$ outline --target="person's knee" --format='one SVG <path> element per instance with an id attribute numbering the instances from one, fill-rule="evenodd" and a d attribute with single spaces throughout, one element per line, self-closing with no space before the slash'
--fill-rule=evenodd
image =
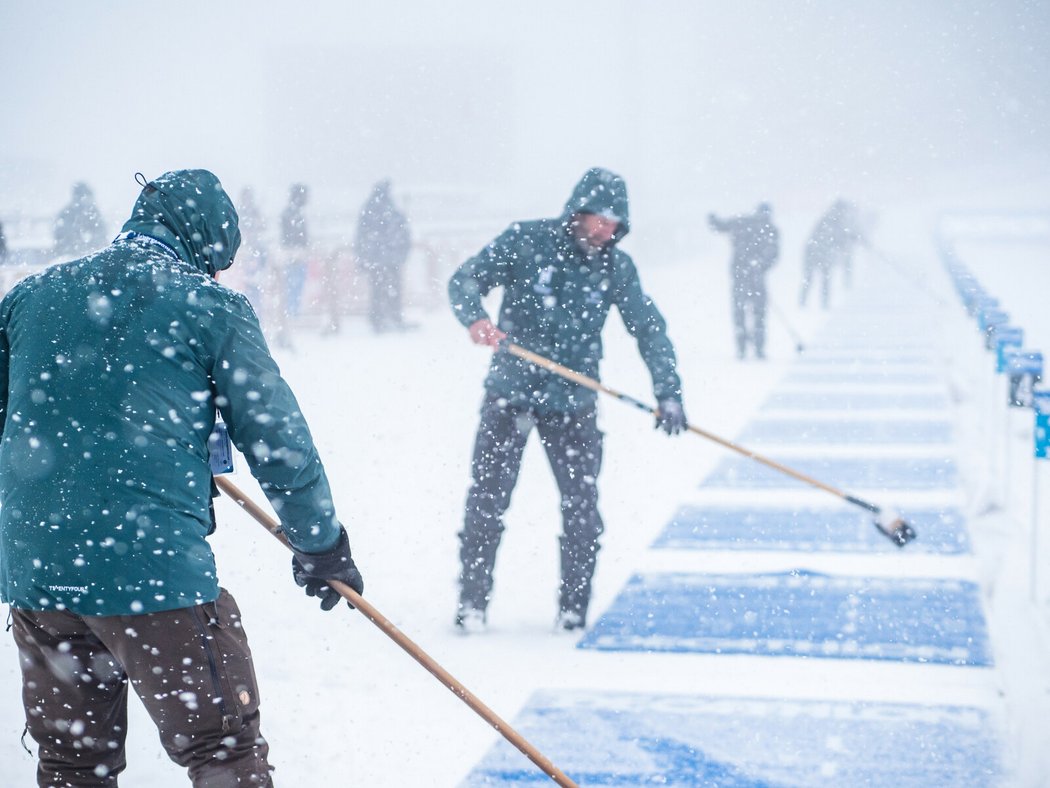
<path id="1" fill-rule="evenodd" d="M 502 532 L 502 525 L 501 518 L 510 505 L 511 490 L 499 485 L 493 485 L 485 483 L 475 483 L 468 493 L 466 509 L 466 515 L 469 529 L 479 528 L 485 530 L 493 529 Z"/>
<path id="2" fill-rule="evenodd" d="M 604 524 L 598 511 L 596 499 L 584 502 L 578 499 L 572 500 L 567 500 L 563 498 L 562 505 L 565 538 L 569 544 L 589 549 L 596 545 L 599 538 L 604 531 Z"/>

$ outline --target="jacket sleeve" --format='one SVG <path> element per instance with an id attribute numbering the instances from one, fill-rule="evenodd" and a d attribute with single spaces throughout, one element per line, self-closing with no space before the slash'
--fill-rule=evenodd
<path id="1" fill-rule="evenodd" d="M 3 308 L 0 312 L 0 440 L 3 436 L 3 428 L 5 423 L 8 406 L 10 351 L 7 330 L 7 310 Z"/>
<path id="2" fill-rule="evenodd" d="M 717 232 L 728 232 L 730 223 L 729 221 L 721 218 L 712 213 L 708 217 L 708 222 L 711 229 Z"/>
<path id="3" fill-rule="evenodd" d="M 253 474 L 276 512 L 289 542 L 300 552 L 319 553 L 332 548 L 338 542 L 340 525 L 336 517 L 331 489 L 306 421 L 290 388 L 282 376 L 266 345 L 257 317 L 246 299 L 236 294 L 231 300 L 221 329 L 212 366 L 212 378 L 217 406 L 227 426 L 232 442 L 245 457 Z"/>
<path id="4" fill-rule="evenodd" d="M 496 287 L 508 285 L 512 279 L 514 262 L 517 258 L 517 248 L 520 232 L 516 224 L 505 231 L 476 255 L 467 260 L 453 273 L 448 285 L 448 292 L 453 313 L 462 325 L 468 327 L 478 320 L 488 318 L 480 300 Z"/>
<path id="5" fill-rule="evenodd" d="M 620 275 L 615 292 L 616 303 L 628 332 L 636 338 L 640 354 L 651 374 L 654 394 L 658 401 L 667 398 L 682 400 L 681 383 L 677 370 L 677 363 L 674 348 L 666 330 L 666 321 L 650 297 L 643 292 L 635 266 L 628 256 L 621 254 L 621 261 L 617 263 Z"/>

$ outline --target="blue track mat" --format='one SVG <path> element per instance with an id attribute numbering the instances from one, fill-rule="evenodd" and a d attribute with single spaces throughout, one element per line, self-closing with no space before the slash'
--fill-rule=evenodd
<path id="1" fill-rule="evenodd" d="M 515 728 L 581 786 L 717 786 L 721 788 L 780 788 L 866 786 L 873 788 L 982 788 L 1001 784 L 1001 747 L 994 724 L 986 712 L 977 708 L 832 701 L 823 702 L 666 695 L 543 691 L 535 693 L 513 723 Z M 488 786 L 553 783 L 512 746 L 500 739 L 461 785 L 465 788 Z"/>
<path id="2" fill-rule="evenodd" d="M 854 490 L 858 488 L 912 490 L 937 489 L 954 489 L 957 485 L 957 468 L 951 459 L 907 458 L 823 458 L 773 457 L 781 464 L 841 489 Z M 783 488 L 810 487 L 803 483 L 750 459 L 741 457 L 723 459 L 702 483 L 700 487 L 757 488 Z"/>
<path id="3" fill-rule="evenodd" d="M 832 353 L 859 357 L 884 356 L 905 356 L 930 353 L 931 349 L 928 344 L 917 342 L 915 336 L 903 336 L 891 338 L 881 341 L 874 341 L 865 337 L 842 336 L 836 337 L 835 332 L 821 332 L 821 334 L 810 343 L 806 343 L 803 355 L 810 353 Z M 848 332 L 849 328 L 843 327 L 843 332 Z"/>
<path id="4" fill-rule="evenodd" d="M 945 395 L 934 393 L 841 392 L 830 390 L 828 391 L 782 391 L 773 393 L 763 405 L 763 409 L 814 410 L 845 410 L 849 411 L 882 409 L 893 410 L 922 409 L 933 410 L 945 410 L 948 406 L 948 401 Z"/>
<path id="5" fill-rule="evenodd" d="M 830 576 L 803 571 L 769 574 L 713 575 L 678 573 L 635 575 L 581 642 L 578 647 L 611 651 L 733 653 L 754 655 L 888 660 L 978 666 L 993 664 L 977 585 L 952 579 L 876 578 Z"/>
<path id="6" fill-rule="evenodd" d="M 924 420 L 902 421 L 877 420 L 861 421 L 852 419 L 831 421 L 820 420 L 774 419 L 765 418 L 750 423 L 739 436 L 739 442 L 746 444 L 751 442 L 837 444 L 937 444 L 950 443 L 952 436 L 951 426 L 948 422 Z"/>
<path id="7" fill-rule="evenodd" d="M 859 356 L 853 353 L 836 353 L 825 350 L 808 350 L 797 358 L 797 362 L 804 367 L 851 367 L 855 365 L 863 367 L 880 367 L 890 365 L 923 366 L 928 367 L 936 362 L 930 357 L 921 355 L 895 353 L 883 355 L 873 355 Z"/>
<path id="8" fill-rule="evenodd" d="M 900 550 L 874 526 L 872 515 L 852 506 L 840 509 L 815 509 L 736 508 L 699 506 L 682 506 L 652 545 L 657 548 L 696 550 L 771 550 L 843 552 L 896 552 Z M 940 510 L 908 510 L 902 513 L 918 533 L 918 538 L 906 547 L 906 551 L 946 554 L 968 553 L 970 549 L 962 514 L 953 509 Z"/>
<path id="9" fill-rule="evenodd" d="M 796 370 L 785 377 L 784 382 L 792 384 L 835 385 L 931 385 L 941 383 L 941 377 L 930 372 L 882 371 L 871 369 L 853 370 L 846 368 L 835 371 L 815 367 L 810 371 Z"/>

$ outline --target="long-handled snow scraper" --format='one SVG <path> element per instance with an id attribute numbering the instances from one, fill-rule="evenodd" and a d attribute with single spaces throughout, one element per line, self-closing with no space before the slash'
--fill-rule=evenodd
<path id="1" fill-rule="evenodd" d="M 544 755 L 456 679 L 361 596 L 348 586 L 338 581 L 329 581 L 329 585 L 353 606 L 363 614 L 399 646 L 496 730 L 558 785 L 564 788 L 579 788 L 577 783 L 567 776 Z M 261 507 L 249 498 L 235 485 L 223 476 L 215 476 L 215 482 L 218 488 L 240 506 L 253 518 L 286 546 L 290 547 L 277 522 Z"/>
<path id="2" fill-rule="evenodd" d="M 849 503 L 860 507 L 875 515 L 874 522 L 876 528 L 900 548 L 916 538 L 916 532 L 898 513 L 865 501 L 814 478 L 785 466 L 733 442 L 693 425 L 687 425 L 688 430 L 788 476 L 825 491 Z M 655 416 L 659 414 L 658 409 L 604 385 L 600 382 L 510 342 L 503 342 L 500 348 L 524 360 L 541 367 L 592 390 L 609 395 Z"/>
<path id="3" fill-rule="evenodd" d="M 804 352 L 805 348 L 800 335 L 794 329 L 783 312 L 775 301 L 769 298 L 769 304 L 773 312 L 795 342 L 796 344 L 796 352 L 800 354 Z"/>

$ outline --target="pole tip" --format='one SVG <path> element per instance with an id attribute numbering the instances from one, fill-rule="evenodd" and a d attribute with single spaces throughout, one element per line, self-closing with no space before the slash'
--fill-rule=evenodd
<path id="1" fill-rule="evenodd" d="M 891 518 L 877 517 L 874 522 L 876 528 L 899 547 L 902 548 L 912 541 L 917 538 L 917 534 L 911 525 L 898 515 Z"/>

